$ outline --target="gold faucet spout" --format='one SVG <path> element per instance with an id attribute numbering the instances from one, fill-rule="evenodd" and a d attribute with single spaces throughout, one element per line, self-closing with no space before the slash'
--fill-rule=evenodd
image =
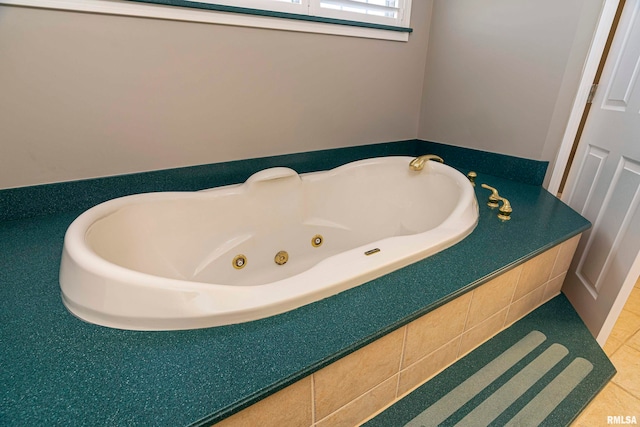
<path id="1" fill-rule="evenodd" d="M 486 184 L 481 184 L 481 188 L 482 187 L 491 191 L 492 193 L 489 198 L 487 205 L 493 209 L 494 208 L 499 206 L 499 202 L 503 203 L 499 210 L 498 218 L 504 221 L 510 220 L 511 214 L 513 210 L 509 201 L 505 198 L 499 195 L 497 189 Z"/>
<path id="2" fill-rule="evenodd" d="M 498 207 L 498 203 L 501 199 L 501 198 L 498 193 L 497 189 L 488 185 L 483 183 L 480 187 L 490 190 L 492 193 L 489 197 L 487 204 L 489 207 L 493 208 Z"/>
<path id="3" fill-rule="evenodd" d="M 417 171 L 421 171 L 424 167 L 427 161 L 431 160 L 441 162 L 439 163 L 444 163 L 443 159 L 437 155 L 427 154 L 428 155 L 423 155 L 415 158 L 410 162 L 409 166 L 411 170 Z"/>

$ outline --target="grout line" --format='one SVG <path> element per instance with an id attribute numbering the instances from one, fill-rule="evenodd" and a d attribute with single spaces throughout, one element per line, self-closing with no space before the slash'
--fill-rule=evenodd
<path id="1" fill-rule="evenodd" d="M 638 396 L 624 387 L 622 385 L 615 382 L 613 378 L 611 381 L 615 386 L 616 386 L 631 396 L 635 399 L 640 401 L 640 396 Z"/>
<path id="2" fill-rule="evenodd" d="M 503 322 L 502 329 L 503 327 L 503 329 L 507 327 L 507 322 L 509 318 L 509 314 L 511 310 L 512 306 L 514 302 L 513 300 L 517 290 L 522 273 L 524 269 L 524 265 L 520 267 L 520 271 L 517 278 L 516 279 L 516 283 L 513 289 L 511 297 L 509 302 L 506 307 L 507 309 L 507 313 Z"/>
<path id="3" fill-rule="evenodd" d="M 564 275 L 568 274 L 568 270 L 566 270 L 562 272 L 555 276 L 550 278 L 548 281 L 549 282 L 557 279 L 563 275 Z M 564 284 L 564 280 L 563 278 L 563 282 Z"/>
<path id="4" fill-rule="evenodd" d="M 461 348 L 462 338 L 463 334 L 467 331 L 466 327 L 467 323 L 468 323 L 470 310 L 472 301 L 473 301 L 473 297 L 475 294 L 475 290 L 473 290 L 467 307 L 464 324 L 463 328 L 459 335 L 457 335 L 454 339 L 458 338 L 459 336 L 460 340 L 456 352 L 456 361 L 459 357 L 459 353 Z M 451 343 L 452 340 L 447 341 Z M 481 321 L 480 324 L 482 323 Z"/>
<path id="5" fill-rule="evenodd" d="M 464 323 L 463 328 L 460 334 L 461 336 L 466 330 L 467 324 L 469 320 L 470 309 L 472 304 L 472 302 L 476 292 L 475 288 L 471 293 L 466 311 Z"/>
<path id="6" fill-rule="evenodd" d="M 477 348 L 485 343 L 499 333 L 505 329 L 504 324 L 508 315 L 508 310 L 506 306 L 496 313 L 492 315 L 483 321 L 476 325 L 468 331 L 465 331 L 465 333 L 472 331 L 475 329 L 480 327 L 494 317 L 498 316 L 503 312 L 507 312 L 503 315 L 505 316 L 505 320 L 503 320 L 502 325 L 487 338 L 478 343 L 461 355 L 460 350 L 463 339 L 462 339 L 464 334 L 461 334 L 459 348 L 458 348 L 456 361 L 465 356 Z"/>
<path id="7" fill-rule="evenodd" d="M 624 344 L 621 344 L 609 355 L 606 356 L 610 359 L 621 349 Z"/>
<path id="8" fill-rule="evenodd" d="M 311 416 L 312 425 L 315 426 L 316 424 L 316 419 L 315 388 L 315 374 L 311 374 L 311 407 L 312 411 Z"/>
<path id="9" fill-rule="evenodd" d="M 550 249 L 548 250 L 552 250 L 557 247 L 558 249 L 557 253 L 550 270 L 549 272 L 549 276 L 546 281 L 550 281 L 552 279 L 551 277 L 555 268 L 563 248 L 565 246 L 566 242 L 570 241 L 572 239 L 570 239 L 566 241 L 561 243 Z"/>
<path id="10" fill-rule="evenodd" d="M 367 417 L 356 423 L 357 426 L 360 426 L 366 422 L 374 418 L 378 415 L 383 412 L 396 403 L 401 400 L 401 399 L 397 397 L 393 397 L 395 398 L 389 402 L 381 408 L 367 416 Z"/>
<path id="11" fill-rule="evenodd" d="M 481 286 L 471 291 L 470 301 L 468 306 L 464 324 L 463 329 L 463 333 L 468 330 L 468 325 L 469 319 L 470 309 L 473 304 L 473 302 L 475 298 L 476 291 L 480 290 L 479 289 L 485 287 L 483 286 L 490 283 L 489 281 Z"/>
<path id="12" fill-rule="evenodd" d="M 510 306 L 514 301 L 513 300 L 517 290 L 520 280 L 521 276 L 523 272 L 525 263 L 520 266 L 520 270 L 516 279 L 516 284 L 512 292 L 511 298 L 508 305 Z"/>
<path id="13" fill-rule="evenodd" d="M 452 343 L 452 342 L 456 340 L 460 340 L 461 342 L 461 335 L 463 334 L 461 334 L 454 337 L 441 346 L 437 348 L 429 353 L 421 357 L 414 362 L 404 368 L 403 370 L 409 369 L 417 364 L 430 357 L 435 353 Z M 456 349 L 456 355 L 458 350 L 459 349 Z M 458 346 L 459 348 L 459 344 L 458 342 Z"/>
<path id="14" fill-rule="evenodd" d="M 460 357 L 460 353 L 462 346 L 462 337 L 463 333 L 460 334 L 460 335 L 454 338 L 454 339 L 458 339 L 457 347 L 456 349 L 454 362 L 452 362 L 452 364 L 456 362 Z M 449 341 L 450 342 L 454 340 Z"/>
<path id="15" fill-rule="evenodd" d="M 403 368 L 404 354 L 405 354 L 407 338 L 408 334 L 408 326 L 410 325 L 405 325 L 404 328 L 404 332 L 401 352 L 398 370 L 398 380 L 396 386 L 396 390 L 394 394 L 394 395 L 397 399 L 398 395 L 400 382 L 400 374 Z"/>
<path id="16" fill-rule="evenodd" d="M 640 397 L 636 396 L 635 394 L 630 392 L 623 387 L 616 383 L 612 381 L 611 381 L 615 387 L 619 388 L 620 389 L 624 392 L 628 394 L 640 403 Z"/>
<path id="17" fill-rule="evenodd" d="M 347 402 L 343 405 L 338 408 L 321 419 L 315 421 L 316 424 L 330 417 L 339 412 L 350 405 L 365 397 L 365 396 L 381 386 L 381 385 L 390 380 L 395 376 L 399 376 L 399 373 L 397 373 L 375 385 L 358 396 Z M 388 406 L 384 406 L 384 409 L 398 401 L 398 399 L 394 397 L 388 404 Z M 369 419 L 368 417 L 362 421 L 358 423 L 362 423 Z"/>
<path id="18" fill-rule="evenodd" d="M 405 397 L 426 383 L 431 380 L 443 371 L 451 366 L 460 359 L 456 356 L 450 363 L 446 364 L 412 387 L 397 397 L 396 401 L 402 400 Z M 458 345 L 456 350 L 456 354 L 458 353 L 460 345 L 461 339 L 461 335 L 458 335 L 437 349 L 422 357 L 418 360 L 405 368 L 405 370 L 408 369 L 426 359 L 430 357 L 436 352 L 440 350 L 444 347 L 448 345 L 455 340 L 458 340 Z"/>

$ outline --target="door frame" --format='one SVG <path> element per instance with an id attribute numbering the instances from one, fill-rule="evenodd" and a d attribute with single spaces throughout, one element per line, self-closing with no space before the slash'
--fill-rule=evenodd
<path id="1" fill-rule="evenodd" d="M 555 161 L 547 190 L 552 194 L 557 195 L 566 169 L 569 163 L 574 142 L 578 133 L 583 114 L 587 104 L 587 100 L 599 66 L 612 26 L 620 0 L 604 0 L 600 16 L 585 63 L 577 92 L 565 130 Z M 562 201 L 566 200 L 561 196 Z"/>

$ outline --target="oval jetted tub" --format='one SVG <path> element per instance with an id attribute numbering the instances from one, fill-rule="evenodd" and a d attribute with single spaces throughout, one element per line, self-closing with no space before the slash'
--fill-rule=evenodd
<path id="1" fill-rule="evenodd" d="M 460 241 L 473 231 L 478 221 L 478 208 L 473 188 L 465 176 L 447 165 L 429 160 L 420 172 L 409 169 L 410 157 L 384 157 L 353 162 L 331 170 L 300 175 L 288 168 L 270 168 L 252 175 L 245 183 L 196 192 L 172 192 L 139 194 L 107 201 L 84 212 L 70 226 L 66 233 L 60 271 L 60 282 L 63 302 L 72 313 L 89 322 L 115 328 L 138 330 L 162 330 L 191 329 L 237 323 L 263 318 L 290 310 L 359 285 L 436 253 Z"/>

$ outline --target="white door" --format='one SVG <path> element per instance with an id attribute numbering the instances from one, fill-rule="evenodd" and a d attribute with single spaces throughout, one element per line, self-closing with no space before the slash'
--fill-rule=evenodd
<path id="1" fill-rule="evenodd" d="M 580 142 L 562 199 L 592 222 L 593 227 L 583 235 L 565 282 L 563 290 L 601 346 L 605 342 L 640 272 L 640 81 L 640 0 L 627 0 Z"/>

